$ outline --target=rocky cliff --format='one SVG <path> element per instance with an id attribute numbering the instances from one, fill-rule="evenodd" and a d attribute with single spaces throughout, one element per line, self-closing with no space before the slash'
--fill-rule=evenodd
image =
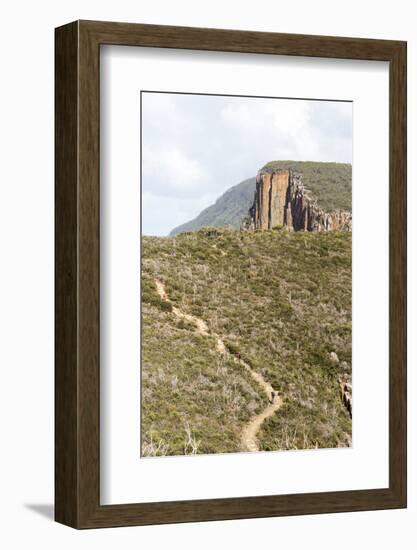
<path id="1" fill-rule="evenodd" d="M 285 170 L 261 170 L 256 177 L 256 186 L 253 204 L 249 210 L 249 217 L 245 223 L 245 229 L 270 229 L 277 226 L 283 226 L 291 230 L 303 230 L 317 232 L 335 230 L 352 231 L 352 216 L 350 211 L 340 210 L 326 212 L 320 208 L 315 200 L 304 186 L 302 179 L 302 173 L 289 169 Z"/>

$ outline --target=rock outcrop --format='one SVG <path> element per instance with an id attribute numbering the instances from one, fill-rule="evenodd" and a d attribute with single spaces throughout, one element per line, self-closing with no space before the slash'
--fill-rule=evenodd
<path id="1" fill-rule="evenodd" d="M 338 355 L 334 352 L 330 352 L 330 361 L 334 364 L 339 366 L 339 370 L 340 374 L 338 379 L 340 388 L 340 394 L 342 402 L 346 409 L 351 419 L 352 417 L 353 402 L 352 393 L 352 373 L 350 365 L 345 361 L 339 362 Z"/>
<path id="2" fill-rule="evenodd" d="M 347 383 L 342 382 L 340 385 L 341 397 L 343 404 L 345 407 L 351 419 L 352 417 L 352 385 Z"/>
<path id="3" fill-rule="evenodd" d="M 249 217 L 245 223 L 244 228 L 249 229 L 259 229 L 263 230 L 283 226 L 290 230 L 300 230 L 320 232 L 333 230 L 346 231 L 352 231 L 352 212 L 339 210 L 331 212 L 326 212 L 320 208 L 315 200 L 304 186 L 302 180 L 302 173 L 291 170 L 283 170 L 271 171 L 261 170 L 256 177 L 256 187 L 253 205 L 249 210 Z"/>

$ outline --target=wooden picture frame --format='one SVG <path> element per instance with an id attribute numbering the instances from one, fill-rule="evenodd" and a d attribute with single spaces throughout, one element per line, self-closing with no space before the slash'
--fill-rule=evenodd
<path id="1" fill-rule="evenodd" d="M 75 528 L 88 528 L 265 517 L 396 508 L 405 508 L 406 502 L 406 42 L 393 41 L 148 25 L 85 21 L 77 21 L 56 29 L 56 166 L 56 269 L 55 472 L 55 517 L 57 521 Z M 100 403 L 99 304 L 99 200 L 99 66 L 100 46 L 106 44 L 298 56 L 383 61 L 389 62 L 390 108 L 389 150 L 390 206 L 389 267 L 389 488 L 378 489 L 236 498 L 114 505 L 100 505 L 99 488 Z"/>

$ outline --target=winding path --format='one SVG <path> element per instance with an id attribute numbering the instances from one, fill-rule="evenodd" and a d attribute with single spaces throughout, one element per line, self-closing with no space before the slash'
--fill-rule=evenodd
<path id="1" fill-rule="evenodd" d="M 243 366 L 254 380 L 261 386 L 267 397 L 269 404 L 261 413 L 257 415 L 244 427 L 241 437 L 241 442 L 242 450 L 252 452 L 259 451 L 259 444 L 256 436 L 264 420 L 273 415 L 282 406 L 282 399 L 268 382 L 266 382 L 262 375 L 251 368 L 250 365 L 241 359 L 236 358 L 226 347 L 222 339 L 217 334 L 210 332 L 207 323 L 202 319 L 192 315 L 185 313 L 177 307 L 173 305 L 172 310 L 175 316 L 181 319 L 185 319 L 195 325 L 198 333 L 203 336 L 211 336 L 215 338 L 216 342 L 216 350 L 222 354 L 229 354 L 233 360 Z M 155 278 L 155 283 L 158 294 L 162 301 L 171 302 L 168 296 L 163 283 Z M 271 395 L 273 391 L 275 395 L 273 403 L 271 403 Z"/>

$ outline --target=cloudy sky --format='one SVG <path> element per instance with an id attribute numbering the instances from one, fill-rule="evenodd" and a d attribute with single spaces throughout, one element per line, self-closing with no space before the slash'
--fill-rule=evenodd
<path id="1" fill-rule="evenodd" d="M 267 162 L 273 160 L 300 160 L 352 162 L 352 104 L 347 102 L 251 98 L 247 97 L 215 96 L 142 92 L 142 229 L 144 235 L 166 235 L 176 226 L 192 219 L 230 187 L 252 176 Z"/>

